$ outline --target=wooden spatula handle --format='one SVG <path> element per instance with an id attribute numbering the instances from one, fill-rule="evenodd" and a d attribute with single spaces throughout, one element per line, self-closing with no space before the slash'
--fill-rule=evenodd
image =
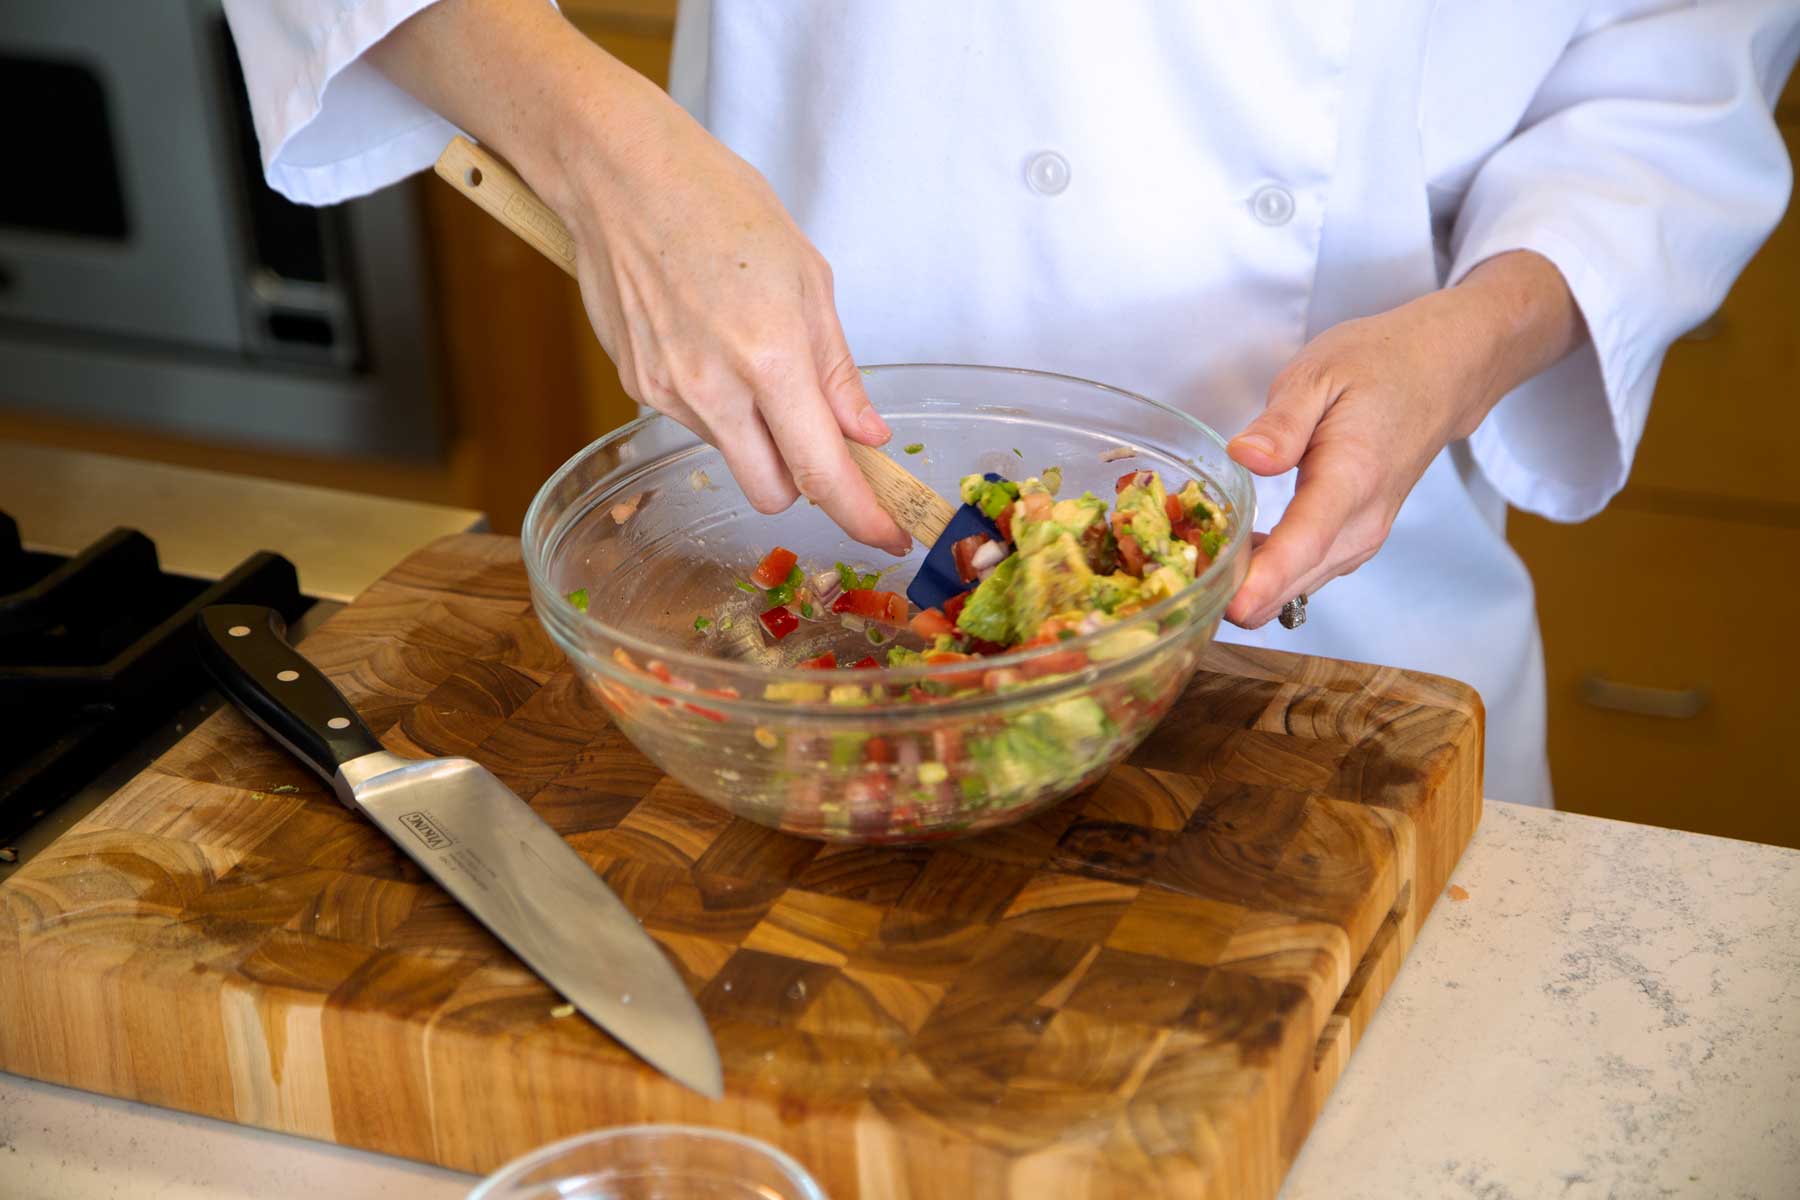
<path id="1" fill-rule="evenodd" d="M 572 276 L 576 276 L 574 239 L 560 219 L 517 174 L 486 150 L 459 136 L 454 138 L 436 162 L 435 173 Z M 927 546 L 933 545 L 956 510 L 953 506 L 882 451 L 847 441 L 851 456 L 884 510 L 908 533 Z"/>
<path id="2" fill-rule="evenodd" d="M 576 277 L 575 240 L 555 212 L 545 205 L 515 172 L 490 153 L 460 136 L 454 138 L 434 165 L 437 174 L 569 274 Z"/>
<path id="3" fill-rule="evenodd" d="M 934 545 L 956 511 L 945 499 L 914 476 L 902 465 L 881 450 L 847 440 L 846 445 L 852 459 L 874 492 L 881 507 L 910 535 L 927 547 Z"/>

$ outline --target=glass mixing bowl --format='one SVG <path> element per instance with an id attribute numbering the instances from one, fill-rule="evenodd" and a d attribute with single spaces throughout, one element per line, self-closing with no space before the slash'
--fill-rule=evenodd
<path id="1" fill-rule="evenodd" d="M 760 515 L 745 502 L 715 449 L 672 420 L 653 415 L 624 427 L 580 451 L 545 483 L 524 518 L 524 552 L 536 614 L 626 736 L 672 778 L 734 814 L 802 836 L 849 842 L 907 842 L 969 834 L 1020 820 L 1095 782 L 1144 738 L 1182 691 L 1247 569 L 1255 497 L 1248 474 L 1228 458 L 1222 438 L 1188 415 L 1125 391 L 1067 377 L 991 366 L 901 365 L 864 368 L 869 398 L 895 431 L 887 451 L 953 502 L 963 475 L 991 471 L 1016 479 L 1062 467 L 1062 497 L 1090 490 L 1110 502 L 1122 471 L 1157 469 L 1171 490 L 1196 477 L 1230 516 L 1230 537 L 1212 564 L 1187 589 L 1094 634 L 966 664 L 821 672 L 795 665 L 830 649 L 843 664 L 883 651 L 888 632 L 828 615 L 775 642 L 759 624 L 760 600 L 733 587 L 777 544 L 795 551 L 808 574 L 830 573 L 836 561 L 884 572 L 884 586 L 902 592 L 924 558 L 924 546 L 899 562 L 850 540 L 821 511 L 803 502 L 776 516 Z M 975 675 L 991 690 L 952 700 L 933 695 Z M 566 597 L 586 591 L 585 612 Z"/>

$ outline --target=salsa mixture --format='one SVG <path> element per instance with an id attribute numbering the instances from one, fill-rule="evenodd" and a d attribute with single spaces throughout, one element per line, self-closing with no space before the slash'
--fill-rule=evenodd
<path id="1" fill-rule="evenodd" d="M 1118 478 L 1112 505 L 1092 493 L 1060 499 L 1061 471 L 1055 468 L 1018 483 L 975 475 L 962 479 L 961 498 L 993 520 L 1000 538 L 977 533 L 954 544 L 954 560 L 964 588 L 940 607 L 914 611 L 903 593 L 882 587 L 881 575 L 843 563 L 809 574 L 792 551 L 776 546 L 736 587 L 744 599 L 693 619 L 701 638 L 755 636 L 767 647 L 810 629 L 794 643 L 813 649 L 830 634 L 840 649 L 850 629 L 869 650 L 855 657 L 828 650 L 789 664 L 821 672 L 820 681 L 782 680 L 764 685 L 766 700 L 851 706 L 941 703 L 979 694 L 1001 693 L 1133 654 L 1157 639 L 1158 628 L 1137 623 L 1106 636 L 1106 629 L 1182 590 L 1209 567 L 1229 538 L 1230 514 L 1194 479 L 1171 493 L 1154 470 L 1134 470 Z M 786 734 L 789 796 L 783 806 L 782 827 L 831 831 L 832 822 L 880 808 L 891 825 L 857 834 L 902 837 L 920 805 L 955 805 L 976 823 L 983 803 L 1016 805 L 1022 793 L 1064 794 L 1114 758 L 1122 741 L 1134 744 L 1166 709 L 1179 687 L 1149 670 L 1117 687 L 1060 699 L 975 724 L 941 722 L 927 733 L 893 739 L 852 731 L 811 738 Z M 726 719 L 705 697 L 737 698 L 735 690 L 698 688 L 676 677 L 658 659 L 639 664 L 619 648 L 613 656 L 626 670 L 694 695 L 690 701 L 655 700 L 713 721 Z M 855 673 L 883 666 L 961 667 L 898 687 L 861 684 Z M 1016 650 L 1054 647 L 1087 634 L 1101 634 L 1078 648 L 1042 653 L 1023 663 L 996 667 L 985 661 Z M 784 735 L 759 726 L 754 739 L 764 751 L 780 748 Z M 789 820 L 796 805 L 814 813 L 803 821 Z M 567 597 L 585 609 L 584 590 Z"/>

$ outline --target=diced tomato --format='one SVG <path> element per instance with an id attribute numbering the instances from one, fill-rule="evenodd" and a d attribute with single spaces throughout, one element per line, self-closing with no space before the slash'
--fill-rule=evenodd
<path id="1" fill-rule="evenodd" d="M 784 638 L 799 626 L 799 621 L 792 611 L 784 606 L 777 606 L 761 614 L 759 619 L 772 636 L 778 641 Z"/>
<path id="2" fill-rule="evenodd" d="M 664 663 L 659 660 L 649 660 L 646 665 L 646 672 L 659 681 L 667 685 L 673 685 L 674 681 L 672 674 Z"/>
<path id="3" fill-rule="evenodd" d="M 1053 500 L 1049 495 L 1042 493 L 1031 493 L 1021 497 L 1024 515 L 1030 520 L 1043 520 L 1049 513 L 1053 504 Z"/>
<path id="4" fill-rule="evenodd" d="M 854 663 L 850 664 L 850 669 L 862 670 L 869 669 L 880 669 L 880 664 L 874 655 L 869 655 Z"/>
<path id="5" fill-rule="evenodd" d="M 1175 536 L 1195 547 L 1197 551 L 1196 573 L 1203 571 L 1209 567 L 1214 559 L 1206 551 L 1204 543 L 1205 532 L 1190 521 L 1186 526 L 1175 530 Z"/>
<path id="6" fill-rule="evenodd" d="M 943 615 L 952 622 L 956 622 L 969 598 L 970 592 L 964 592 L 951 597 L 945 601 L 942 607 Z"/>
<path id="7" fill-rule="evenodd" d="M 897 593 L 864 589 L 855 589 L 842 592 L 832 604 L 832 610 L 837 613 L 857 616 L 892 625 L 906 625 L 908 618 L 908 605 L 905 597 Z"/>
<path id="8" fill-rule="evenodd" d="M 1142 577 L 1146 556 L 1136 538 L 1129 533 L 1120 533 L 1117 538 L 1118 549 L 1124 571 L 1133 576 Z"/>
<path id="9" fill-rule="evenodd" d="M 977 671 L 948 673 L 940 677 L 941 682 L 953 688 L 971 687 L 980 686 L 982 671 Z M 932 666 L 974 661 L 974 656 L 950 651 L 927 651 L 924 656 L 925 663 Z"/>
<path id="10" fill-rule="evenodd" d="M 1153 473 L 1149 471 L 1134 470 L 1119 477 L 1116 483 L 1116 493 L 1122 493 L 1128 486 L 1147 486 Z"/>
<path id="11" fill-rule="evenodd" d="M 1012 510 L 1010 506 L 993 519 L 1003 539 L 1009 542 L 1013 540 L 1011 528 L 1012 520 Z"/>
<path id="12" fill-rule="evenodd" d="M 921 638 L 930 641 L 943 634 L 955 635 L 955 624 L 941 611 L 935 608 L 928 608 L 914 616 L 910 623 L 911 630 Z"/>
<path id="13" fill-rule="evenodd" d="M 1024 677 L 1016 670 L 1010 668 L 986 670 L 982 675 L 982 686 L 989 691 L 996 691 L 1007 685 L 1021 682 Z"/>
<path id="14" fill-rule="evenodd" d="M 975 581 L 978 572 L 973 564 L 974 555 L 978 549 L 992 541 L 985 533 L 975 533 L 956 541 L 952 548 L 953 560 L 960 579 L 965 583 Z"/>
<path id="15" fill-rule="evenodd" d="M 1165 504 L 1165 511 L 1172 525 L 1189 520 L 1188 515 L 1178 498 L 1174 494 L 1166 495 Z"/>
<path id="16" fill-rule="evenodd" d="M 681 707 L 687 711 L 716 722 L 724 722 L 726 717 L 718 711 L 691 704 L 683 703 Z"/>
<path id="17" fill-rule="evenodd" d="M 1087 665 L 1089 660 L 1083 650 L 1066 650 L 1048 654 L 1021 664 L 1016 670 L 1025 678 L 1034 678 L 1051 675 L 1072 673 Z M 1046 629 L 1021 647 L 1026 649 L 1058 644 L 1061 640 L 1056 631 L 1047 624 Z"/>
<path id="18" fill-rule="evenodd" d="M 888 764 L 895 762 L 895 753 L 892 746 L 886 739 L 879 736 L 872 736 L 866 742 L 864 748 L 864 756 L 867 763 Z"/>
<path id="19" fill-rule="evenodd" d="M 963 742 L 960 730 L 952 727 L 943 727 L 933 730 L 931 735 L 935 760 L 948 767 L 963 760 Z"/>
<path id="20" fill-rule="evenodd" d="M 750 577 L 751 581 L 760 587 L 767 589 L 776 587 L 786 580 L 797 562 L 797 554 L 777 545 L 766 555 Z"/>
<path id="21" fill-rule="evenodd" d="M 813 658 L 801 662 L 798 666 L 803 669 L 819 669 L 823 670 L 834 669 L 838 666 L 835 652 L 831 651 L 826 652 Z"/>

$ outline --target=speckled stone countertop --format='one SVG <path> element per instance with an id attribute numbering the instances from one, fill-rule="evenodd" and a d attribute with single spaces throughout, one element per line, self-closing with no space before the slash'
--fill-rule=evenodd
<path id="1" fill-rule="evenodd" d="M 1800 852 L 1527 808 L 1489 803 L 1481 826 L 1289 1175 L 1281 1200 L 1392 1200 L 1396 1198 L 1619 1200 L 1666 1196 L 1771 1200 L 1800 1197 Z M 0 1196 L 153 1200 L 403 1197 L 442 1200 L 465 1195 L 473 1179 L 430 1167 L 79 1093 L 0 1074 Z"/>

